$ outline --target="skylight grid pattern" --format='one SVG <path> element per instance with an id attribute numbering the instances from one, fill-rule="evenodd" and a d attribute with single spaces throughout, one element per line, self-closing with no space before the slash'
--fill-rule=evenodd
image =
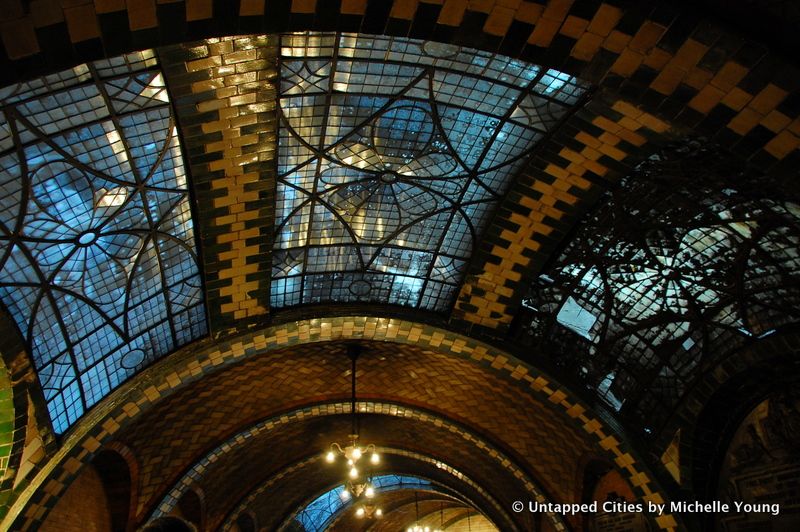
<path id="1" fill-rule="evenodd" d="M 522 301 L 526 311 L 519 318 L 531 338 L 552 350 L 553 362 L 575 372 L 615 410 L 653 426 L 692 385 L 699 367 L 709 367 L 747 341 L 774 333 L 780 327 L 800 321 L 800 206 L 795 193 L 761 175 L 755 175 L 726 160 L 722 151 L 701 142 L 689 141 L 684 145 L 665 148 L 624 180 L 587 219 L 548 270 L 531 286 L 530 297 Z"/>
<path id="2" fill-rule="evenodd" d="M 281 36 L 280 68 L 278 176 L 271 304 L 275 308 L 326 302 L 394 304 L 445 312 L 455 297 L 470 258 L 490 216 L 533 148 L 562 120 L 587 89 L 571 76 L 492 53 L 411 39 L 347 34 L 306 33 Z"/>
<path id="3" fill-rule="evenodd" d="M 75 67 L 71 70 L 0 90 L 0 288 L 0 298 L 15 320 L 32 354 L 55 431 L 62 434 L 84 413 L 118 385 L 158 358 L 206 333 L 206 321 L 184 165 L 164 83 L 151 50 Z"/>

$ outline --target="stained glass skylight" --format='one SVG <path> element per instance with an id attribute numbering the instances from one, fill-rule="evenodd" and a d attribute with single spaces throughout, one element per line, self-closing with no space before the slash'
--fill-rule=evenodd
<path id="1" fill-rule="evenodd" d="M 473 249 L 499 200 L 535 145 L 564 118 L 586 90 L 574 77 L 496 54 L 420 40 L 350 34 L 311 34 L 281 35 L 280 66 L 278 177 L 271 305 L 277 307 L 326 302 L 360 302 L 397 304 L 437 311 L 445 310 L 451 304 Z"/>
<path id="2" fill-rule="evenodd" d="M 769 335 L 778 327 L 800 321 L 800 204 L 796 192 L 725 159 L 725 154 L 703 142 L 689 141 L 684 145 L 666 148 L 625 179 L 584 222 L 548 270 L 532 286 L 520 318 L 527 337 L 552 354 L 554 363 L 574 372 L 614 409 L 652 426 L 677 403 L 696 376 L 746 341 Z"/>
<path id="3" fill-rule="evenodd" d="M 70 70 L 0 90 L 0 298 L 14 318 L 32 354 L 55 431 L 60 434 L 115 387 L 149 363 L 206 332 L 205 314 L 184 165 L 166 90 L 152 50 L 74 67 Z"/>

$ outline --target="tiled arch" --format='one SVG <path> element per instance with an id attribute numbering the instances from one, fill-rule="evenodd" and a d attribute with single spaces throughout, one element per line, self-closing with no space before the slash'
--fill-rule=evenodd
<path id="1" fill-rule="evenodd" d="M 103 451 L 113 453 L 123 460 L 127 467 L 127 471 L 130 477 L 130 489 L 127 513 L 128 517 L 134 515 L 137 504 L 138 493 L 137 488 L 140 468 L 140 464 L 137 458 L 130 448 L 119 442 L 111 442 L 103 447 Z"/>
<path id="2" fill-rule="evenodd" d="M 433 525 L 433 515 L 439 520 L 442 510 L 444 514 L 469 512 L 485 524 L 487 516 L 473 510 L 474 506 L 462 503 L 439 490 L 428 488 L 412 488 L 386 492 L 382 499 L 385 508 L 383 516 L 379 522 L 375 522 L 372 526 L 373 532 L 403 530 L 403 525 L 408 523 L 411 517 L 410 513 L 413 508 L 416 515 L 416 509 L 414 497 L 416 496 L 420 512 L 420 521 L 426 522 L 427 526 Z M 362 519 L 355 516 L 352 512 L 341 511 L 334 515 L 330 522 L 332 528 L 340 530 L 357 530 L 362 523 Z"/>
<path id="3" fill-rule="evenodd" d="M 598 451 L 607 456 L 624 472 L 638 496 L 644 500 L 662 502 L 667 498 L 634 450 L 625 441 L 624 436 L 595 415 L 589 408 L 545 374 L 491 346 L 446 330 L 402 320 L 358 316 L 308 320 L 279 325 L 223 342 L 202 341 L 187 347 L 147 370 L 118 389 L 81 420 L 63 441 L 61 447 L 46 464 L 36 471 L 36 476 L 13 504 L 2 525 L 26 531 L 41 520 L 60 494 L 75 477 L 77 472 L 105 442 L 111 441 L 120 428 L 139 417 L 143 412 L 182 387 L 255 354 L 287 346 L 348 339 L 365 339 L 414 345 L 461 358 L 465 363 L 480 364 L 513 383 L 524 386 L 531 394 L 550 404 L 597 445 Z M 679 526 L 674 515 L 665 515 L 657 519 L 658 526 L 668 530 Z"/>
<path id="4" fill-rule="evenodd" d="M 321 460 L 320 456 L 315 456 L 289 466 L 282 472 L 272 477 L 259 486 L 238 505 L 226 519 L 222 526 L 222 530 L 229 531 L 240 513 L 248 511 L 259 496 L 263 494 L 287 476 L 302 469 L 315 462 Z M 472 480 L 445 463 L 431 459 L 427 456 L 392 448 L 381 447 L 377 450 L 383 454 L 406 456 L 415 460 L 431 463 L 435 463 L 436 467 L 442 469 L 483 496 L 497 513 L 507 519 L 507 511 L 499 507 L 493 497 Z M 312 501 L 322 493 L 316 493 L 305 502 Z M 513 528 L 512 520 L 506 520 L 504 524 Z M 473 500 L 465 499 L 469 503 L 474 504 Z M 288 521 L 293 515 L 283 520 Z M 398 472 L 390 472 L 387 474 L 394 474 Z M 447 486 L 452 490 L 452 486 Z"/>
<path id="5" fill-rule="evenodd" d="M 680 404 L 661 440 L 657 444 L 659 449 L 667 449 L 671 442 L 666 440 L 678 431 L 680 435 L 674 446 L 679 450 L 679 464 L 683 487 L 691 489 L 700 496 L 704 495 L 709 481 L 713 477 L 714 459 L 720 459 L 724 450 L 717 438 L 723 438 L 724 434 L 715 434 L 716 430 L 735 420 L 737 424 L 741 421 L 737 416 L 742 416 L 780 384 L 779 374 L 794 379 L 797 362 L 800 358 L 800 328 L 795 325 L 780 330 L 767 337 L 755 340 L 735 351 L 703 374 L 700 381 Z M 739 385 L 746 380 L 749 384 L 746 395 Z M 718 426 L 710 429 L 709 416 Z M 773 377 L 764 378 L 765 374 Z"/>
<path id="6" fill-rule="evenodd" d="M 258 422 L 313 404 L 347 401 L 351 383 L 347 377 L 346 342 L 334 340 L 293 346 L 255 354 L 176 390 L 116 433 L 114 438 L 130 445 L 144 463 L 140 484 L 142 504 L 136 515 L 141 519 L 197 461 L 217 445 Z M 463 358 L 438 350 L 407 344 L 363 340 L 363 354 L 358 364 L 359 376 L 358 397 L 364 401 L 390 402 L 414 407 L 454 421 L 493 444 L 526 470 L 552 500 L 572 500 L 570 477 L 581 455 L 595 447 L 591 436 L 561 415 L 560 408 L 527 392 L 523 381 L 513 383 L 486 364 L 465 363 Z M 281 468 L 280 457 L 299 459 L 305 451 L 292 443 L 292 438 L 302 439 L 320 450 L 330 444 L 330 439 L 344 438 L 348 425 L 346 417 L 315 418 L 271 431 L 269 447 L 282 451 L 265 455 L 260 453 L 262 438 L 245 443 L 227 455 L 225 462 L 217 462 L 200 483 L 219 511 L 232 493 L 259 481 L 259 475 Z M 416 430 L 414 420 L 367 414 L 362 421 L 362 432 L 369 440 L 425 452 L 446 440 L 449 445 L 446 455 L 455 465 L 488 483 L 490 476 L 506 498 L 516 490 L 501 488 L 518 484 L 515 478 L 472 452 L 465 442 L 454 438 L 434 424 L 413 438 L 407 436 Z"/>
<path id="7" fill-rule="evenodd" d="M 330 403 L 311 406 L 264 421 L 238 434 L 221 444 L 193 466 L 180 480 L 152 513 L 150 519 L 168 515 L 183 492 L 201 477 L 210 463 L 222 460 L 239 445 L 252 438 L 285 424 L 301 421 L 315 417 L 348 414 L 350 410 L 350 403 Z M 479 436 L 448 420 L 431 413 L 408 406 L 388 403 L 370 402 L 358 402 L 356 406 L 358 412 L 364 414 L 378 414 L 416 420 L 422 427 L 426 424 L 434 424 L 463 439 L 475 448 L 478 453 L 488 456 L 495 461 L 498 468 L 505 469 L 522 483 L 527 493 L 543 503 L 548 499 L 534 480 L 509 457 Z M 410 451 L 399 449 L 385 449 L 393 454 L 398 454 L 431 463 L 435 463 L 450 474 L 469 484 L 479 492 L 483 491 L 477 484 L 451 466 L 434 458 Z M 565 530 L 563 519 L 558 515 L 548 514 L 556 530 Z M 495 509 L 501 514 L 506 513 L 494 502 Z M 262 486 L 253 493 L 254 496 L 266 489 Z M 494 500 L 489 494 L 483 493 L 487 500 Z M 230 519 L 234 519 L 238 511 L 235 511 Z M 241 511 L 247 506 L 240 506 Z"/>

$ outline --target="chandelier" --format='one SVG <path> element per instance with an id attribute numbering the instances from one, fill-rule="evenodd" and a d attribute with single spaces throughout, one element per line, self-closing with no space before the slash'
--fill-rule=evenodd
<path id="1" fill-rule="evenodd" d="M 376 492 L 371 480 L 371 469 L 380 464 L 380 456 L 373 444 L 363 445 L 359 442 L 359 430 L 356 406 L 356 363 L 361 351 L 361 346 L 356 344 L 347 345 L 347 352 L 351 362 L 351 433 L 348 437 L 348 442 L 343 446 L 336 442 L 332 443 L 325 457 L 326 462 L 333 464 L 342 458 L 346 466 L 346 478 L 344 482 L 344 489 L 339 496 L 344 503 L 352 499 L 356 517 L 370 519 L 382 517 L 383 512 L 374 500 Z"/>

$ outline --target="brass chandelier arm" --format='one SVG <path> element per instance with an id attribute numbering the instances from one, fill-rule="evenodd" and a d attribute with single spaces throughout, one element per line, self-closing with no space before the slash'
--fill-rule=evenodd
<path id="1" fill-rule="evenodd" d="M 331 452 L 335 449 L 336 450 L 341 454 L 344 454 L 344 450 L 342 448 L 337 442 L 334 442 L 330 444 Z"/>

